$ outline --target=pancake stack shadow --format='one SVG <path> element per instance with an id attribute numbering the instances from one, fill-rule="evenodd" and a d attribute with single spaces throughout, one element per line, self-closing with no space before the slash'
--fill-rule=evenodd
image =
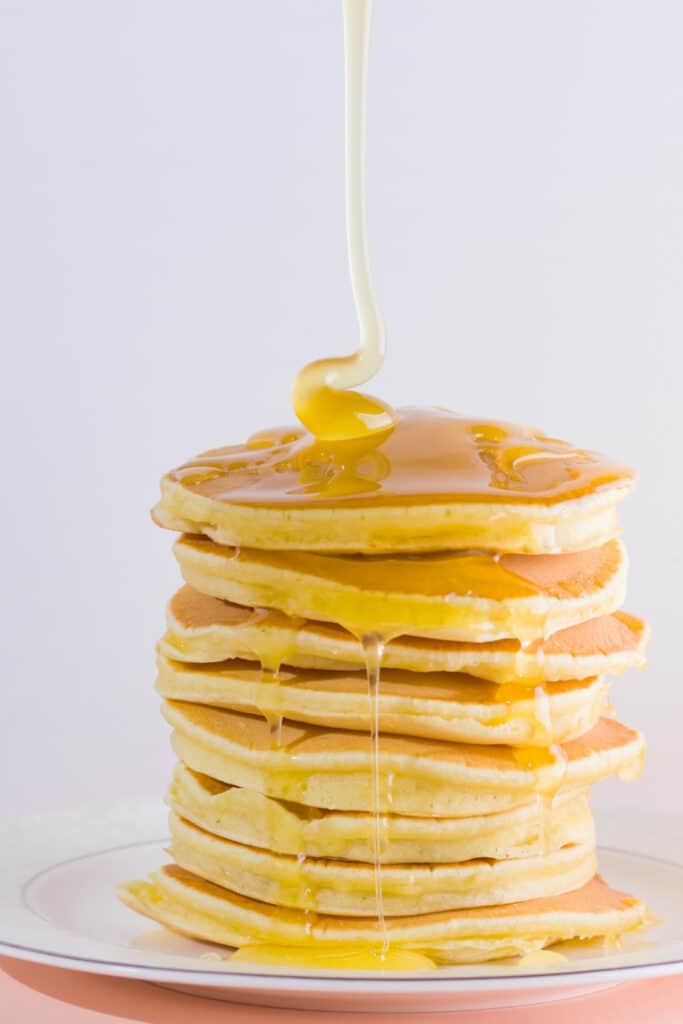
<path id="1" fill-rule="evenodd" d="M 648 628 L 640 619 L 619 610 L 625 593 L 626 553 L 617 537 L 616 504 L 628 490 L 628 478 L 600 465 L 582 493 L 549 498 L 533 474 L 537 465 L 561 478 L 587 455 L 535 434 L 517 460 L 496 463 L 496 480 L 471 493 L 415 504 L 408 495 L 353 505 L 346 490 L 319 507 L 304 497 L 285 510 L 269 496 L 249 506 L 225 489 L 238 453 L 249 458 L 249 445 L 198 459 L 165 477 L 156 521 L 182 533 L 173 549 L 186 584 L 169 601 L 166 633 L 159 645 L 157 687 L 178 760 L 169 793 L 172 863 L 147 880 L 121 886 L 121 898 L 136 910 L 186 935 L 234 947 L 395 948 L 418 951 L 440 963 L 465 963 L 526 954 L 564 940 L 611 938 L 643 924 L 647 912 L 639 899 L 612 889 L 598 874 L 589 787 L 610 775 L 635 778 L 643 761 L 642 735 L 617 721 L 608 697 L 609 679 L 643 663 Z M 500 474 L 512 479 L 530 464 L 521 493 L 506 501 Z M 378 687 L 368 688 L 368 659 L 382 662 Z M 292 444 L 278 435 L 257 450 Z M 266 480 L 273 468 L 260 462 L 253 473 Z M 392 472 L 398 467 L 407 445 L 393 453 Z M 417 428 L 408 418 L 399 427 L 408 435 Z M 456 421 L 476 437 L 471 421 Z"/>

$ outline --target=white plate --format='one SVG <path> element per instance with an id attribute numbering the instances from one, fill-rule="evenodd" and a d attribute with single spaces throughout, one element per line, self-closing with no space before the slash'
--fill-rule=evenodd
<path id="1" fill-rule="evenodd" d="M 293 975 L 273 970 L 233 968 L 217 947 L 190 941 L 155 927 L 120 904 L 113 894 L 117 883 L 147 874 L 165 861 L 166 814 L 161 804 L 139 801 L 28 820 L 2 829 L 0 836 L 0 952 L 10 957 L 98 974 L 140 979 L 236 1002 L 310 1009 L 402 1012 L 499 1007 L 542 1002 L 596 991 L 634 978 L 683 972 L 683 839 L 674 820 L 641 813 L 607 817 L 601 826 L 601 870 L 611 884 L 643 897 L 662 923 L 645 932 L 627 936 L 620 951 L 586 946 L 566 950 L 568 963 L 550 971 L 499 963 L 440 969 L 427 975 L 302 972 Z"/>

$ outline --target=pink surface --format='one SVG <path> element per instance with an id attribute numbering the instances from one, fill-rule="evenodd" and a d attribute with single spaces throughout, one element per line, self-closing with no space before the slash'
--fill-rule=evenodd
<path id="1" fill-rule="evenodd" d="M 551 1018 L 554 1024 L 612 1024 L 679 1024 L 683 1018 L 683 976 L 632 983 L 595 995 L 516 1009 L 455 1013 L 389 1015 L 346 1013 L 333 1014 L 241 1006 L 175 994 L 144 983 L 103 978 L 0 958 L 0 1024 L 123 1024 L 216 1024 L 228 1020 L 232 1024 L 346 1024 L 351 1021 L 380 1024 L 399 1019 L 402 1024 L 424 1024 L 429 1020 L 469 1024 L 546 1024 Z"/>

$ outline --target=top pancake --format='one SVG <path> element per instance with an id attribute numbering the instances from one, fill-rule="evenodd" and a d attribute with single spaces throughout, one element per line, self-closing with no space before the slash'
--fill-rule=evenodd
<path id="1" fill-rule="evenodd" d="M 401 410 L 394 429 L 353 441 L 321 443 L 300 428 L 273 429 L 253 436 L 245 444 L 209 451 L 163 476 L 162 496 L 153 516 L 160 525 L 187 533 L 203 533 L 221 544 L 255 548 L 358 552 L 438 551 L 469 548 L 526 553 L 556 553 L 600 545 L 618 534 L 615 505 L 631 488 L 632 472 L 601 454 L 578 449 L 523 426 L 462 418 L 445 410 Z"/>

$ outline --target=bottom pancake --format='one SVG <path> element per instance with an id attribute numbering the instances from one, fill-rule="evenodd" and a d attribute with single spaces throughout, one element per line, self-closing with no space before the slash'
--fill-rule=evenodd
<path id="1" fill-rule="evenodd" d="M 581 888 L 566 894 L 499 906 L 386 919 L 387 935 L 391 948 L 421 951 L 439 963 L 472 963 L 519 955 L 565 940 L 613 937 L 644 924 L 647 912 L 644 904 L 632 896 L 613 890 L 597 875 Z M 381 945 L 383 936 L 376 919 L 331 917 L 299 910 L 280 908 L 239 895 L 202 879 L 177 866 L 167 866 L 146 881 L 134 881 L 119 888 L 119 896 L 126 905 L 160 924 L 189 937 L 232 947 L 269 944 L 322 949 L 342 946 L 376 947 Z"/>
<path id="2" fill-rule="evenodd" d="M 366 862 L 375 860 L 375 821 L 369 812 L 326 811 L 273 798 L 201 775 L 178 762 L 167 797 L 170 807 L 180 816 L 206 831 L 248 846 L 264 848 L 276 853 Z M 482 858 L 497 860 L 526 857 L 553 851 L 570 843 L 595 843 L 594 828 L 586 790 L 557 794 L 551 802 L 537 797 L 519 807 L 493 814 L 459 818 L 410 817 L 393 814 L 382 815 L 382 863 L 445 863 Z"/>
<path id="3" fill-rule="evenodd" d="M 169 853 L 180 866 L 203 878 L 260 901 L 275 905 L 338 915 L 377 916 L 376 877 L 373 864 L 324 859 L 310 859 L 280 854 L 239 844 L 204 831 L 171 813 L 170 824 L 172 843 Z M 594 845 L 574 843 L 544 855 L 501 861 L 480 859 L 441 865 L 386 865 L 381 876 L 383 912 L 390 916 L 411 915 L 516 902 L 529 899 L 555 895 L 579 888 L 592 878 L 596 869 Z"/>

